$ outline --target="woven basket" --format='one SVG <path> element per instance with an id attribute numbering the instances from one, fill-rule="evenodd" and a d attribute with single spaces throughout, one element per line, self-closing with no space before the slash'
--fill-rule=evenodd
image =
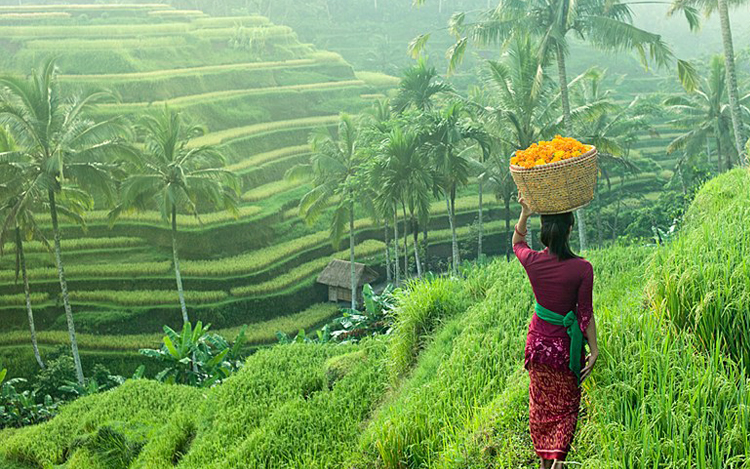
<path id="1" fill-rule="evenodd" d="M 578 157 L 531 168 L 526 168 L 510 164 L 510 171 L 521 195 L 532 210 L 539 214 L 548 215 L 569 212 L 586 206 L 593 200 L 598 171 L 598 153 L 596 148 L 592 147 L 589 151 Z"/>

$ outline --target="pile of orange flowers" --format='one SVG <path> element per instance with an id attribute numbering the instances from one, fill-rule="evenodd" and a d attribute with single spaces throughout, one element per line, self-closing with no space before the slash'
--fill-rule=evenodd
<path id="1" fill-rule="evenodd" d="M 591 149 L 591 146 L 583 144 L 575 139 L 556 135 L 554 139 L 550 141 L 542 141 L 532 144 L 528 149 L 517 151 L 510 161 L 512 165 L 520 166 L 526 168 L 531 168 L 561 161 L 580 156 Z"/>

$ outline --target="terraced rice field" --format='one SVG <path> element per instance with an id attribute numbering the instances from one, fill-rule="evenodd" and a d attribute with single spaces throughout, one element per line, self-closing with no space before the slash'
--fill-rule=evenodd
<path id="1" fill-rule="evenodd" d="M 66 90 L 110 88 L 120 99 L 96 109 L 98 119 L 122 114 L 134 118 L 168 104 L 206 127 L 207 133 L 191 141 L 190 146 L 219 145 L 230 167 L 242 180 L 241 205 L 238 218 L 226 212 L 204 213 L 198 218 L 179 215 L 182 270 L 190 316 L 226 329 L 250 322 L 257 331 L 249 335 L 259 342 L 273 341 L 273 326 L 288 332 L 318 324 L 325 319 L 319 312 L 305 316 L 304 308 L 325 298 L 325 291 L 313 281 L 332 256 L 347 257 L 329 244 L 325 214 L 316 224 L 307 225 L 297 216 L 297 203 L 310 187 L 282 179 L 288 168 L 309 160 L 308 134 L 315 129 L 335 126 L 340 112 L 357 112 L 398 85 L 398 80 L 382 73 L 356 71 L 339 55 L 301 43 L 289 27 L 275 25 L 261 16 L 211 17 L 196 12 L 165 9 L 165 5 L 72 5 L 0 7 L 0 34 L 9 46 L 0 59 L 0 67 L 23 74 L 49 54 L 59 55 L 60 78 Z M 125 215 L 110 229 L 105 206 L 86 214 L 86 231 L 63 219 L 63 251 L 74 310 L 82 332 L 147 334 L 151 343 L 164 324 L 179 325 L 180 318 L 172 268 L 169 227 L 156 211 Z M 43 343 L 50 346 L 65 326 L 53 258 L 41 243 L 29 242 L 26 247 L 33 302 Z M 13 246 L 7 246 L 0 263 L 0 332 L 22 335 L 27 322 L 21 286 L 15 280 Z M 383 263 L 383 230 L 362 214 L 356 221 L 358 259 L 377 266 Z M 460 240 L 464 246 L 472 246 L 477 233 L 470 228 L 477 209 L 476 185 L 463 189 L 457 202 Z M 451 240 L 444 200 L 433 202 L 429 241 L 432 254 L 442 253 Z M 486 197 L 486 244 L 493 253 L 504 252 L 502 210 L 494 198 Z M 669 133 L 658 140 L 646 140 L 637 150 L 645 154 L 663 152 Z M 19 344 L 11 340 L 0 343 L 0 359 L 17 357 Z M 229 46 L 237 33 L 258 38 L 252 47 Z M 629 186 L 653 189 L 649 175 L 625 183 Z M 91 342 L 90 359 L 101 361 L 100 348 L 87 339 L 81 341 L 84 351 Z M 49 231 L 49 216 L 39 213 L 37 220 Z M 88 24 L 82 24 L 82 14 L 89 16 Z"/>

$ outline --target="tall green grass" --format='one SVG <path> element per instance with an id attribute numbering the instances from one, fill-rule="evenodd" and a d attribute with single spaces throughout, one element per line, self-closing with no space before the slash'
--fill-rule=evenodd
<path id="1" fill-rule="evenodd" d="M 717 345 L 735 359 L 750 367 L 750 228 L 750 200 L 750 172 L 741 168 L 722 175 L 708 182 L 698 195 L 687 214 L 683 232 L 673 244 L 656 256 L 651 267 L 653 280 L 653 302 L 657 311 L 663 312 L 678 326 L 693 333 L 705 350 L 713 350 Z"/>

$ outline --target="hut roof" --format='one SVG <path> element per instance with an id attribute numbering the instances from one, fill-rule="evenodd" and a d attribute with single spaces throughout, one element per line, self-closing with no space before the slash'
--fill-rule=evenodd
<path id="1" fill-rule="evenodd" d="M 333 259 L 319 275 L 317 279 L 318 283 L 336 287 L 347 288 L 351 288 L 351 281 L 350 262 L 338 259 Z M 354 262 L 356 283 L 358 287 L 371 282 L 378 278 L 377 272 L 363 264 Z"/>

